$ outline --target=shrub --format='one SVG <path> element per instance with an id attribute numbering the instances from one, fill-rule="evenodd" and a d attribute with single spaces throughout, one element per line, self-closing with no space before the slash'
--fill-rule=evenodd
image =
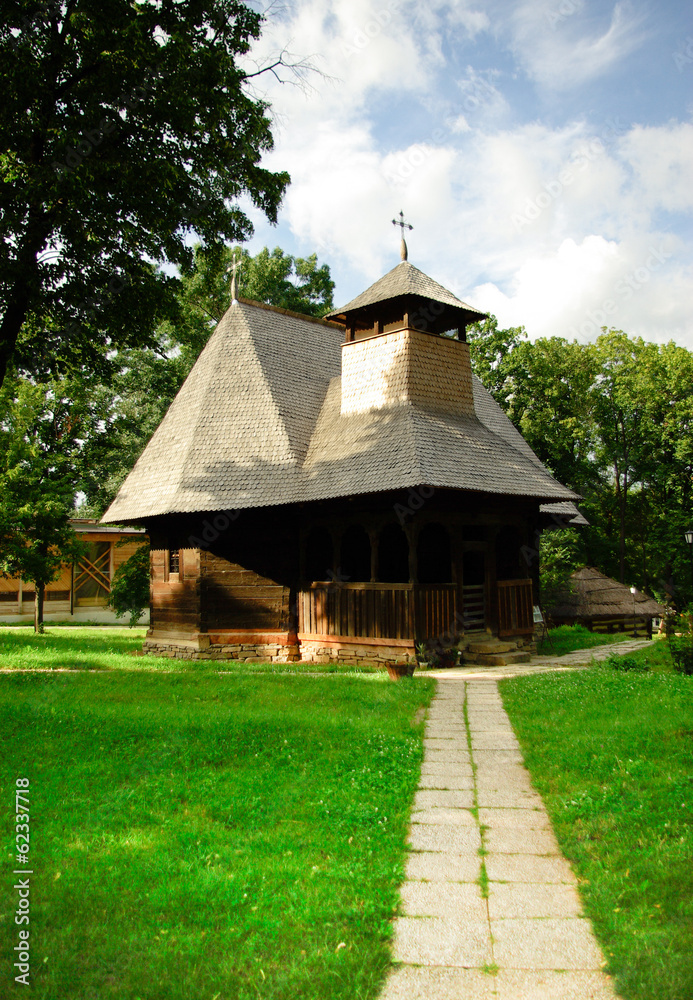
<path id="1" fill-rule="evenodd" d="M 679 673 L 689 676 L 693 676 L 693 612 L 689 611 L 682 614 L 676 624 L 676 631 L 667 638 L 674 670 Z"/>
<path id="2" fill-rule="evenodd" d="M 649 665 L 647 661 L 633 656 L 617 656 L 611 655 L 604 663 L 609 667 L 618 671 L 634 671 L 645 672 L 649 670 Z"/>

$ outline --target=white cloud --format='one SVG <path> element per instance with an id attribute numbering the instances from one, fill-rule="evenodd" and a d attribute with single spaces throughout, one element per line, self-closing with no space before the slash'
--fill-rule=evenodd
<path id="1" fill-rule="evenodd" d="M 620 141 L 620 152 L 629 162 L 634 172 L 644 200 L 648 205 L 660 207 L 672 211 L 680 211 L 693 208 L 693 124 L 678 122 L 659 127 L 646 127 L 636 126 Z"/>
<path id="2" fill-rule="evenodd" d="M 280 219 L 298 253 L 316 252 L 331 265 L 339 301 L 351 298 L 398 261 L 398 239 L 389 222 L 401 208 L 416 230 L 408 237 L 411 261 L 469 301 L 496 312 L 504 324 L 525 324 L 532 336 L 598 332 L 599 319 L 645 337 L 693 336 L 686 309 L 693 292 L 693 274 L 681 232 L 664 233 L 665 226 L 693 204 L 693 125 L 675 122 L 655 127 L 627 125 L 619 119 L 565 121 L 557 125 L 513 121 L 498 69 L 470 64 L 472 49 L 447 64 L 443 52 L 474 34 L 492 30 L 470 5 L 434 0 L 418 5 L 411 0 L 298 0 L 264 44 L 266 53 L 279 50 L 279 38 L 301 39 L 301 55 L 321 51 L 330 81 L 316 79 L 313 93 L 272 85 L 268 94 L 281 119 L 275 151 L 264 161 L 269 168 L 289 170 L 292 178 Z M 563 73 L 564 81 L 605 71 L 637 43 L 637 18 L 628 24 L 624 5 L 615 5 L 609 30 L 590 34 L 586 25 L 587 6 L 575 0 L 555 0 L 555 4 L 524 2 L 514 7 L 514 44 L 544 17 L 536 38 L 521 56 L 535 76 Z M 395 117 L 383 127 L 389 101 L 401 117 L 403 104 L 429 115 L 417 141 L 395 145 L 394 135 L 411 134 L 408 121 Z M 652 249 L 674 254 L 643 274 Z M 280 234 L 265 235 L 257 212 L 258 242 L 283 242 Z M 550 23 L 545 16 L 551 10 L 563 12 L 560 23 Z"/>
<path id="3" fill-rule="evenodd" d="M 687 302 L 693 274 L 677 260 L 682 248 L 679 241 L 666 234 L 651 234 L 651 239 L 618 243 L 593 234 L 579 243 L 567 238 L 553 253 L 528 257 L 517 270 L 507 294 L 491 283 L 476 287 L 471 297 L 474 304 L 496 314 L 502 326 L 525 325 L 531 337 L 561 336 L 584 341 L 594 340 L 603 326 L 619 328 L 655 341 L 684 340 L 693 334 Z"/>
<path id="4" fill-rule="evenodd" d="M 614 6 L 608 29 L 600 34 L 588 30 L 581 33 L 585 5 L 577 0 L 528 0 L 517 5 L 508 22 L 511 33 L 510 46 L 519 64 L 523 66 L 528 75 L 539 84 L 559 90 L 577 86 L 603 74 L 642 44 L 645 36 L 641 30 L 643 17 L 627 3 L 617 2 Z"/>

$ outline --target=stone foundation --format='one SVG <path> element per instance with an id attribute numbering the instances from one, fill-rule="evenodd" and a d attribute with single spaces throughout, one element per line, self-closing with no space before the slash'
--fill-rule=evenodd
<path id="1" fill-rule="evenodd" d="M 318 664 L 338 663 L 343 665 L 362 666 L 374 666 L 386 669 L 388 663 L 416 663 L 414 641 L 392 640 L 390 644 L 385 640 L 369 640 L 365 637 L 356 638 L 348 637 L 304 637 L 300 638 L 300 658 L 302 662 L 312 662 Z"/>
<path id="2" fill-rule="evenodd" d="M 180 635 L 160 633 L 148 635 L 142 648 L 145 654 L 185 660 L 232 660 L 242 662 L 262 662 L 291 663 L 300 659 L 297 637 L 288 633 L 249 633 L 227 630 L 222 632 Z"/>
<path id="3" fill-rule="evenodd" d="M 184 634 L 162 633 L 148 634 L 143 647 L 145 654 L 184 660 L 229 660 L 258 663 L 290 663 L 295 662 L 378 667 L 382 669 L 393 663 L 417 663 L 414 641 L 373 639 L 362 637 L 297 636 L 287 632 L 254 633 L 226 630 L 221 632 Z M 499 666 L 528 661 L 537 648 L 532 636 L 503 639 L 488 635 L 461 640 L 458 645 L 462 653 L 459 665 Z"/>

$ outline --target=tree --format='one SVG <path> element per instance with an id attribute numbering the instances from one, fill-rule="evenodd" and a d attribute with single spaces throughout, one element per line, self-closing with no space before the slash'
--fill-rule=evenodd
<path id="1" fill-rule="evenodd" d="M 0 396 L 0 574 L 33 582 L 35 586 L 35 632 L 43 632 L 43 611 L 45 587 L 58 576 L 64 563 L 78 559 L 83 553 L 83 546 L 77 540 L 69 521 L 73 511 L 79 473 L 78 454 L 81 436 L 95 416 L 78 385 L 55 382 L 37 385 L 25 380 L 6 380 Z"/>
<path id="2" fill-rule="evenodd" d="M 111 583 L 109 603 L 118 618 L 128 614 L 130 627 L 137 624 L 145 609 L 149 607 L 150 595 L 150 546 L 143 541 L 127 560 L 118 567 Z"/>
<path id="3" fill-rule="evenodd" d="M 0 131 L 13 142 L 0 156 L 0 233 L 5 249 L 0 260 L 0 385 L 12 358 L 18 370 L 41 377 L 104 365 L 107 347 L 150 345 L 157 320 L 172 307 L 177 281 L 149 262 L 191 265 L 193 257 L 187 234 L 194 229 L 209 249 L 249 237 L 253 226 L 236 202 L 245 195 L 273 222 L 289 178 L 286 173 L 273 173 L 260 166 L 261 154 L 273 146 L 266 104 L 248 95 L 248 78 L 238 62 L 259 35 L 263 17 L 240 0 L 160 0 L 111 0 L 106 4 L 90 0 L 4 3 L 0 29 L 0 52 L 6 84 L 0 109 Z"/>
<path id="4" fill-rule="evenodd" d="M 506 381 L 508 373 L 508 363 L 514 352 L 527 335 L 523 326 L 503 330 L 498 330 L 498 319 L 492 314 L 485 320 L 468 326 L 466 332 L 467 340 L 470 346 L 470 354 L 473 373 L 480 378 L 486 388 L 502 407 L 506 409 L 508 388 Z"/>

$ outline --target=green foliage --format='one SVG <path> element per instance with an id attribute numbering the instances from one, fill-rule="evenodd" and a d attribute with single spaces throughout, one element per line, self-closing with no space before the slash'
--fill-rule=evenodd
<path id="1" fill-rule="evenodd" d="M 409 812 L 421 767 L 423 723 L 412 722 L 432 697 L 434 685 L 424 680 L 406 685 L 344 676 L 337 684 L 303 677 L 220 677 L 207 669 L 188 674 L 125 673 L 13 675 L 0 683 L 0 784 L 13 788 L 17 775 L 27 776 L 37 798 L 40 836 L 31 842 L 35 869 L 51 873 L 41 888 L 41 951 L 32 970 L 32 996 L 76 1000 L 89 996 L 112 999 L 156 996 L 173 1000 L 240 998 L 343 1000 L 378 996 L 390 964 L 389 939 L 405 865 Z M 16 925 L 3 921 L 1 948 L 9 956 L 16 941 Z M 0 995 L 11 996 L 13 970 L 7 961 L 0 967 Z M 3 838 L 9 843 L 9 809 L 4 810 Z"/>
<path id="2" fill-rule="evenodd" d="M 592 920 L 618 994 L 626 1000 L 679 1000 L 693 995 L 693 804 L 690 789 L 693 770 L 693 688 L 687 678 L 667 673 L 597 669 L 570 673 L 538 675 L 501 682 L 502 696 L 536 788 L 541 792 L 561 848 L 573 865 L 587 916 Z M 653 642 L 648 650 L 633 657 L 654 658 L 667 650 L 665 642 Z"/>
<path id="3" fill-rule="evenodd" d="M 688 611 L 681 615 L 675 625 L 674 632 L 668 636 L 667 640 L 674 668 L 678 673 L 693 677 L 693 612 Z"/>
<path id="4" fill-rule="evenodd" d="M 244 195 L 273 222 L 289 179 L 286 173 L 274 173 L 260 166 L 262 155 L 273 146 L 267 103 L 252 98 L 240 61 L 260 33 L 263 16 L 241 0 L 201 0 L 191 3 L 74 0 L 67 4 L 5 4 L 0 25 L 0 55 L 6 83 L 0 108 L 0 132 L 12 141 L 0 157 L 0 234 L 6 251 L 0 263 L 0 381 L 11 358 L 21 371 L 35 375 L 78 370 L 82 365 L 103 370 L 107 348 L 151 344 L 156 320 L 173 308 L 177 281 L 149 262 L 191 265 L 190 232 L 196 232 L 209 249 L 249 238 L 253 226 L 237 204 Z"/>
<path id="5" fill-rule="evenodd" d="M 565 528 L 567 529 L 546 531 L 542 534 L 540 542 L 540 590 L 542 605 L 548 612 L 571 590 L 570 574 L 580 565 L 580 538 L 577 529 Z"/>
<path id="6" fill-rule="evenodd" d="M 614 670 L 623 672 L 634 671 L 639 671 L 643 672 L 648 670 L 649 666 L 646 660 L 638 659 L 637 657 L 628 655 L 624 656 L 613 655 L 607 658 L 603 665 Z"/>
<path id="7" fill-rule="evenodd" d="M 43 628 L 43 594 L 46 586 L 58 576 L 63 565 L 79 558 L 83 550 L 69 523 L 73 510 L 79 475 L 78 471 L 81 440 L 98 417 L 78 381 L 55 379 L 38 385 L 25 379 L 7 379 L 0 392 L 0 574 L 34 582 L 36 593 L 36 630 Z"/>
<path id="8" fill-rule="evenodd" d="M 553 475 L 585 498 L 580 505 L 590 525 L 579 530 L 579 564 L 597 566 L 601 571 L 624 582 L 634 582 L 663 601 L 681 606 L 693 599 L 690 554 L 683 538 L 693 507 L 693 353 L 675 344 L 650 344 L 616 330 L 604 330 L 595 343 L 583 344 L 555 337 L 529 342 L 517 330 L 499 331 L 495 317 L 469 330 L 474 370 Z"/>
<path id="9" fill-rule="evenodd" d="M 118 618 L 128 614 L 130 627 L 136 626 L 150 602 L 150 547 L 148 543 L 142 543 L 117 569 L 112 580 L 108 605 L 115 611 Z"/>

